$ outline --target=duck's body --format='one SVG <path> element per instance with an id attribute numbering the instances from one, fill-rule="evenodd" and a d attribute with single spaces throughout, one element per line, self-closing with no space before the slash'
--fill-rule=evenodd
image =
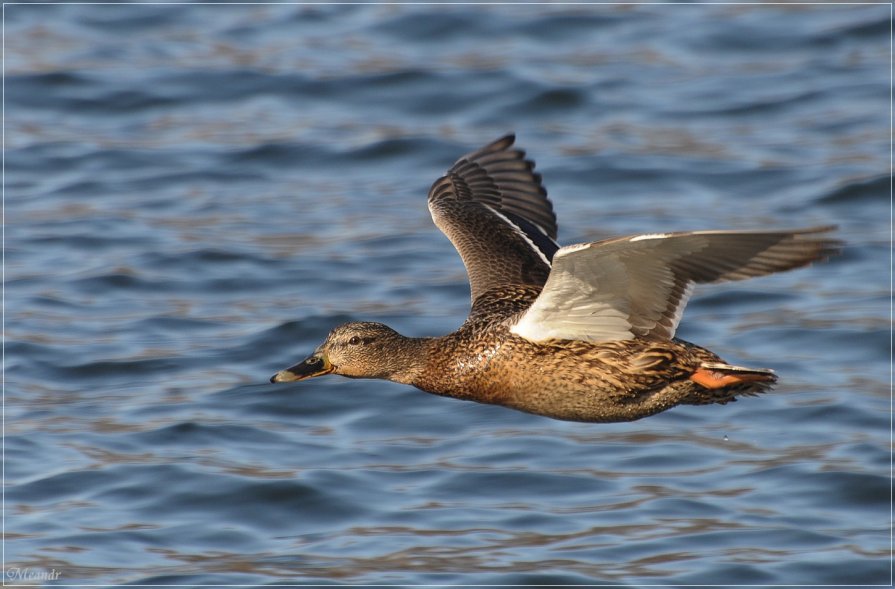
<path id="1" fill-rule="evenodd" d="M 535 344 L 510 333 L 497 331 L 497 340 L 465 327 L 448 336 L 431 341 L 431 359 L 417 377 L 409 383 L 425 391 L 456 398 L 506 406 L 526 412 L 569 421 L 600 422 L 630 421 L 657 413 L 679 404 L 725 403 L 743 388 L 706 389 L 688 378 L 705 362 L 721 363 L 721 359 L 704 349 L 680 341 L 664 342 L 658 345 L 648 342 L 590 344 L 578 341 L 555 341 Z M 759 392 L 766 387 L 753 385 L 750 392 Z"/>
<path id="2" fill-rule="evenodd" d="M 744 392 L 741 388 L 706 389 L 688 378 L 706 362 L 721 363 L 721 359 L 704 349 L 677 341 L 656 344 L 638 340 L 629 344 L 614 342 L 593 345 L 578 341 L 569 342 L 560 340 L 536 344 L 508 333 L 499 343 L 472 340 L 472 349 L 481 349 L 482 353 L 470 354 L 464 349 L 470 342 L 461 331 L 443 339 L 439 348 L 451 350 L 446 354 L 466 368 L 447 378 L 424 379 L 415 385 L 422 389 L 444 395 L 511 407 L 526 412 L 569 421 L 602 422 L 629 421 L 655 414 L 679 404 L 724 403 L 732 399 L 734 394 Z M 759 392 L 766 387 L 753 387 L 750 392 Z"/>
<path id="3" fill-rule="evenodd" d="M 712 352 L 673 337 L 692 283 L 736 280 L 801 266 L 834 251 L 836 242 L 817 236 L 830 228 L 772 232 L 731 232 L 719 231 L 640 235 L 560 248 L 553 241 L 556 235 L 555 215 L 532 165 L 519 150 L 510 149 L 514 139 L 509 136 L 463 158 L 430 190 L 429 203 L 433 218 L 458 249 L 470 275 L 472 309 L 466 322 L 455 333 L 435 338 L 407 338 L 378 323 L 349 323 L 335 328 L 315 353 L 303 362 L 276 374 L 271 381 L 284 382 L 330 373 L 353 377 L 381 378 L 415 386 L 430 393 L 504 406 L 557 419 L 592 422 L 628 421 L 651 415 L 680 404 L 728 403 L 738 395 L 764 392 L 777 380 L 772 371 L 728 365 Z"/>

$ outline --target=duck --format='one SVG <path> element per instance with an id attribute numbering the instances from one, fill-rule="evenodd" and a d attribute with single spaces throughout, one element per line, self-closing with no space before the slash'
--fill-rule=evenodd
<path id="1" fill-rule="evenodd" d="M 515 134 L 508 134 L 462 157 L 430 187 L 427 204 L 434 223 L 454 245 L 466 268 L 472 302 L 467 320 L 454 332 L 440 337 L 408 337 L 379 322 L 353 321 L 335 327 L 309 357 L 273 375 L 270 382 L 287 383 L 332 374 L 353 378 L 385 379 L 445 397 L 497 405 L 558 420 L 601 423 L 634 421 L 680 405 L 724 404 L 768 391 L 778 381 L 774 370 L 730 365 L 713 352 L 674 336 L 695 284 L 736 281 L 801 267 L 836 254 L 841 243 L 830 235 L 835 225 L 783 230 L 706 230 L 639 234 L 559 247 L 555 211 L 533 161 L 515 145 Z"/>

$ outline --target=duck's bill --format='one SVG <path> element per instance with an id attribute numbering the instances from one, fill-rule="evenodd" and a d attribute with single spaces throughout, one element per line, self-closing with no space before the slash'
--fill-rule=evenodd
<path id="1" fill-rule="evenodd" d="M 270 378 L 270 382 L 274 383 L 291 382 L 302 380 L 330 373 L 334 369 L 324 355 L 314 354 L 303 361 L 291 367 L 280 371 Z"/>

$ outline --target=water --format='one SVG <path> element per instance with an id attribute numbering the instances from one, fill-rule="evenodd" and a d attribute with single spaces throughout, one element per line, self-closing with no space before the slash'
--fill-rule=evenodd
<path id="1" fill-rule="evenodd" d="M 889 6 L 873 6 L 417 6 L 9 5 L 5 7 L 5 580 L 52 584 L 489 583 L 530 584 L 876 584 L 889 582 Z M 793 227 L 837 223 L 848 245 L 839 258 L 797 272 L 697 291 L 678 333 L 734 362 L 778 369 L 782 384 L 771 394 L 726 406 L 681 407 L 639 422 L 607 425 L 567 423 L 434 396 L 391 383 L 329 377 L 292 385 L 267 385 L 269 376 L 314 349 L 333 325 L 352 319 L 379 320 L 413 336 L 449 333 L 466 317 L 469 296 L 462 262 L 430 220 L 424 199 L 430 183 L 459 155 L 512 129 L 538 164 L 558 213 L 562 244 L 628 233 L 706 228 Z"/>

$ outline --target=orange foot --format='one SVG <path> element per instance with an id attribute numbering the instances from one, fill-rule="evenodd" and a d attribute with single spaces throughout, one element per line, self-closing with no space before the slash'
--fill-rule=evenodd
<path id="1" fill-rule="evenodd" d="M 767 373 L 752 373 L 746 372 L 735 374 L 725 373 L 704 368 L 700 368 L 690 375 L 689 379 L 708 389 L 717 389 L 740 383 L 773 380 Z"/>

